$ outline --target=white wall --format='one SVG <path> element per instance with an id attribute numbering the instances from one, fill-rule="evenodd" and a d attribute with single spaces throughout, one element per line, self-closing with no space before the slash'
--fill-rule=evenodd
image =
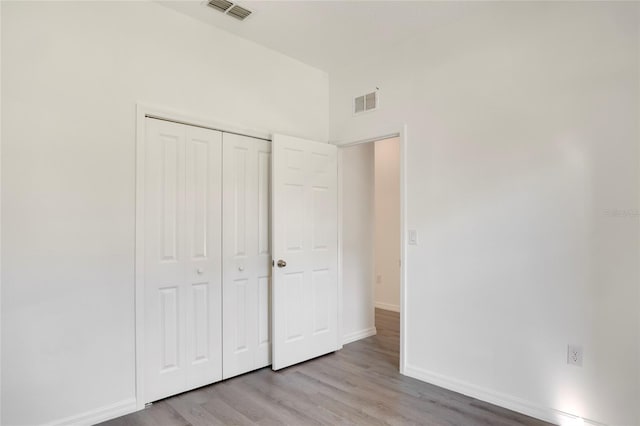
<path id="1" fill-rule="evenodd" d="M 0 423 L 2 423 L 2 395 L 1 391 L 2 387 L 1 385 L 2 381 L 2 367 L 1 369 L 2 361 L 1 362 L 2 346 L 1 331 L 2 325 L 2 296 L 2 249 L 1 245 L 2 239 L 2 234 L 1 230 L 2 226 L 2 199 L 1 195 L 2 189 L 2 154 L 1 156 L 2 148 L 2 109 L 1 107 L 2 103 L 0 98 Z M 2 15 L 2 2 L 0 2 L 0 50 L 1 52 L 2 40 L 2 33 L 1 29 Z M 0 97 L 2 92 L 2 59 L 0 53 Z"/>
<path id="2" fill-rule="evenodd" d="M 398 137 L 375 142 L 375 244 L 375 307 L 399 312 L 400 308 L 400 225 L 400 146 Z"/>
<path id="3" fill-rule="evenodd" d="M 341 177 L 340 190 L 342 242 L 341 255 L 343 296 L 342 305 L 342 335 L 345 343 L 375 334 L 373 302 L 374 302 L 373 278 L 374 268 L 374 187 L 375 183 L 374 168 L 374 145 L 369 143 L 340 149 L 339 154 Z"/>
<path id="4" fill-rule="evenodd" d="M 2 249 L 1 245 L 2 239 L 1 224 L 2 226 L 2 199 L 1 195 L 2 189 L 2 157 L 1 153 L 2 149 L 2 109 L 1 107 L 2 103 L 0 98 L 0 424 L 2 421 L 2 395 L 1 391 L 2 387 L 1 385 L 2 381 L 2 369 L 1 367 L 2 363 L 1 359 L 2 349 L 1 328 L 2 330 L 2 308 L 1 310 L 2 302 Z M 2 33 L 1 29 L 2 15 L 2 2 L 0 2 L 0 50 L 1 52 L 2 40 Z M 0 97 L 2 92 L 2 59 L 0 53 Z"/>
<path id="5" fill-rule="evenodd" d="M 2 284 L 2 425 L 35 425 L 101 409 L 113 404 L 112 412 L 131 406 L 134 395 L 134 223 L 135 107 L 138 100 L 230 124 L 319 140 L 328 139 L 328 78 L 325 73 L 150 2 L 2 2 Z"/>
<path id="6" fill-rule="evenodd" d="M 612 425 L 640 424 L 640 378 L 639 209 L 639 5 L 635 3 L 489 2 L 485 3 L 439 3 L 433 7 L 473 7 L 457 21 L 429 29 L 425 36 L 399 43 L 396 49 L 331 76 L 331 140 L 341 142 L 388 134 L 407 124 L 407 228 L 418 230 L 419 246 L 408 246 L 406 294 L 406 373 L 557 422 L 563 416 L 556 409 Z M 351 116 L 352 97 L 377 86 L 381 89 L 381 110 L 360 116 Z M 567 343 L 584 345 L 584 367 L 566 365 Z M 615 209 L 630 211 L 622 217 Z"/>

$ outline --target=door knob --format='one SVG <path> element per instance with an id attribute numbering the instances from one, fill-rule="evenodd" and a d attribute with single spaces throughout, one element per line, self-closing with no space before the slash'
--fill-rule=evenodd
<path id="1" fill-rule="evenodd" d="M 244 267 L 245 266 L 242 265 L 238 266 L 238 271 L 242 271 L 240 272 L 244 271 Z"/>
<path id="2" fill-rule="evenodd" d="M 280 259 L 279 261 L 278 259 L 277 266 L 280 268 L 286 267 L 287 264 L 285 260 Z"/>
<path id="3" fill-rule="evenodd" d="M 195 271 L 198 272 L 196 273 L 200 275 L 204 273 L 202 272 L 204 272 L 202 268 L 199 268 Z"/>

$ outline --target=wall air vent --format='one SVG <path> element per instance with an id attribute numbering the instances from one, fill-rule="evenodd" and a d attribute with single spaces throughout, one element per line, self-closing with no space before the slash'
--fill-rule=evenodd
<path id="1" fill-rule="evenodd" d="M 379 94 L 378 90 L 354 98 L 353 109 L 354 114 L 358 114 L 378 109 L 379 103 Z"/>
<path id="2" fill-rule="evenodd" d="M 209 0 L 207 3 L 208 6 L 217 10 L 229 16 L 231 16 L 239 20 L 243 20 L 252 14 L 252 11 L 231 2 L 227 0 Z"/>

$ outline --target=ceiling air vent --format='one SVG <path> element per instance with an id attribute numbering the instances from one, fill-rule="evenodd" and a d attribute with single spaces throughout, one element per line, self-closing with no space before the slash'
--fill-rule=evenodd
<path id="1" fill-rule="evenodd" d="M 239 20 L 245 20 L 253 12 L 232 2 L 227 0 L 209 0 L 207 3 L 208 6 L 213 8 L 229 16 L 231 16 Z"/>
<path id="2" fill-rule="evenodd" d="M 222 12 L 226 12 L 234 4 L 232 2 L 225 0 L 209 0 L 207 5 Z"/>
<path id="3" fill-rule="evenodd" d="M 236 18 L 236 19 L 243 20 L 247 18 L 252 12 L 240 6 L 236 5 L 234 5 L 227 13 L 227 14 Z"/>
<path id="4" fill-rule="evenodd" d="M 365 94 L 366 95 L 359 96 L 354 99 L 354 114 L 358 114 L 378 109 L 379 101 L 378 90 Z"/>

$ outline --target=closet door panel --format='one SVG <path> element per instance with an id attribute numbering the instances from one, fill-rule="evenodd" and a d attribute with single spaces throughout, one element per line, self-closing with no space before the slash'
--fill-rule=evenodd
<path id="1" fill-rule="evenodd" d="M 145 278 L 144 375 L 144 400 L 150 402 L 220 380 L 222 371 L 221 326 L 221 156 L 222 136 L 220 132 L 150 118 L 146 119 L 144 215 L 145 251 L 144 274 Z"/>
<path id="2" fill-rule="evenodd" d="M 186 355 L 186 310 L 185 274 L 186 240 L 184 232 L 186 226 L 185 207 L 185 134 L 183 126 L 173 123 L 148 119 L 145 159 L 145 346 L 145 396 L 148 402 L 183 391 L 187 368 Z"/>
<path id="3" fill-rule="evenodd" d="M 222 334 L 221 237 L 221 177 L 222 133 L 208 129 L 186 126 L 186 246 L 188 255 L 186 259 L 187 317 L 187 343 L 186 354 L 189 365 L 187 377 L 187 387 L 193 388 L 215 382 L 222 378 Z"/>
<path id="4" fill-rule="evenodd" d="M 269 217 L 269 159 L 270 146 L 268 142 L 248 137 L 224 133 L 223 138 L 223 377 L 227 378 L 265 366 L 270 363 L 269 293 L 270 288 Z"/>

